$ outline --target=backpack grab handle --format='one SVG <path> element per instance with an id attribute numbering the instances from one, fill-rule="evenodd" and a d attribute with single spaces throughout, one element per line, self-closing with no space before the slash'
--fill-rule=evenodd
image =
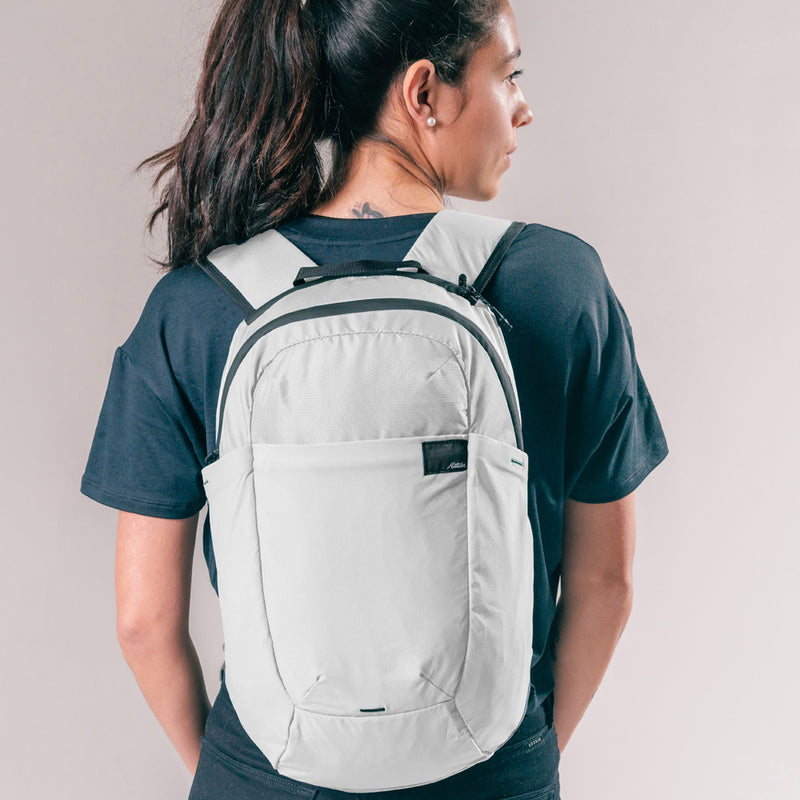
<path id="1" fill-rule="evenodd" d="M 429 274 L 418 261 L 410 260 L 397 262 L 374 260 L 361 260 L 334 264 L 305 267 L 301 268 L 293 282 L 294 287 L 306 283 L 309 279 L 318 278 L 366 275 L 382 275 L 396 273 L 401 270 L 411 269 L 417 272 Z"/>

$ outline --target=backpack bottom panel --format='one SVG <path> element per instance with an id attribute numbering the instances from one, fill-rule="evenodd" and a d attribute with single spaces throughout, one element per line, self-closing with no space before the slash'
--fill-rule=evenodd
<path id="1" fill-rule="evenodd" d="M 451 699 L 432 706 L 408 713 L 372 717 L 324 715 L 298 708 L 293 719 L 286 752 L 275 766 L 281 774 L 294 779 L 342 791 L 365 792 L 399 789 L 436 782 L 489 758 L 491 754 L 482 752 L 474 743 Z"/>

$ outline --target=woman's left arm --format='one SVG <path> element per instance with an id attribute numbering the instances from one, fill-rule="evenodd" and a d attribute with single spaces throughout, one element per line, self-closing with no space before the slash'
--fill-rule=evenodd
<path id="1" fill-rule="evenodd" d="M 197 653 L 190 638 L 188 626 L 192 563 L 198 515 L 180 521 L 144 516 L 121 511 L 119 515 L 115 572 L 115 586 L 117 602 L 117 632 L 122 651 L 148 704 L 189 770 L 194 774 L 199 758 L 201 737 L 210 706 Z"/>

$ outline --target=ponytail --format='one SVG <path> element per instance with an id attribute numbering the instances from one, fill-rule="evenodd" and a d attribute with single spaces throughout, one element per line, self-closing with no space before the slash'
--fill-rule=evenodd
<path id="1" fill-rule="evenodd" d="M 150 157 L 136 168 L 160 167 L 152 188 L 167 179 L 147 226 L 150 233 L 162 212 L 167 215 L 168 259 L 158 264 L 170 270 L 197 261 L 219 246 L 243 241 L 332 199 L 346 182 L 356 145 L 365 138 L 389 146 L 416 169 L 417 176 L 443 197 L 441 178 L 417 163 L 403 145 L 378 129 L 379 116 L 391 84 L 416 60 L 426 58 L 434 63 L 439 81 L 461 87 L 469 59 L 490 36 L 502 0 L 236 0 L 224 0 L 211 30 L 193 110 L 181 140 Z M 323 164 L 316 142 L 329 139 L 330 172 L 323 185 Z"/>
<path id="2" fill-rule="evenodd" d="M 220 245 L 239 242 L 277 225 L 316 204 L 322 185 L 322 165 L 314 142 L 318 137 L 318 55 L 313 23 L 301 0 L 225 0 L 211 29 L 193 110 L 181 140 L 143 161 L 136 169 L 161 165 L 153 183 L 154 190 L 166 175 L 170 175 L 147 225 L 150 233 L 161 213 L 168 212 L 168 260 L 159 265 L 172 269 L 199 259 Z"/>

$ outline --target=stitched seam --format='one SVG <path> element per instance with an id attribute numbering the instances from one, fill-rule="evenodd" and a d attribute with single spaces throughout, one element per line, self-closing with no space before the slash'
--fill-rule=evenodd
<path id="1" fill-rule="evenodd" d="M 253 419 L 257 386 L 263 376 L 264 372 L 269 368 L 278 356 L 296 346 L 315 341 L 320 341 L 337 337 L 351 336 L 370 335 L 381 333 L 391 333 L 409 336 L 415 336 L 439 343 L 451 353 L 461 371 L 467 403 L 465 414 L 468 430 L 470 430 L 470 411 L 471 399 L 469 393 L 469 384 L 466 377 L 466 368 L 459 355 L 452 347 L 448 341 L 424 334 L 399 330 L 369 330 L 329 334 L 307 338 L 289 344 L 278 350 L 268 362 L 264 364 L 258 372 L 253 383 L 253 393 L 251 399 L 249 425 L 249 443 L 253 446 Z"/>
<path id="2" fill-rule="evenodd" d="M 85 478 L 82 481 L 85 485 L 93 487 L 109 497 L 125 501 L 172 510 L 177 512 L 187 508 L 193 508 L 195 505 L 185 505 L 177 506 L 173 504 L 123 494 L 107 488 L 103 485 L 91 479 Z M 198 509 L 201 509 L 205 504 L 205 499 Z"/>
<path id="3" fill-rule="evenodd" d="M 172 509 L 176 508 L 174 505 L 166 503 L 123 494 L 106 488 L 101 484 L 89 479 L 84 479 L 83 483 L 93 487 L 112 497 L 127 501 L 162 507 L 166 509 Z"/>
<path id="4" fill-rule="evenodd" d="M 293 232 L 297 235 L 298 241 L 303 240 L 320 244 L 324 244 L 332 248 L 340 247 L 344 248 L 348 248 L 352 247 L 352 242 L 348 241 L 339 243 L 335 242 L 331 242 L 330 238 L 326 238 L 322 235 L 318 236 L 301 231 L 296 227 L 286 224 L 280 228 L 279 233 L 285 230 Z M 420 237 L 420 232 L 416 231 L 412 231 L 390 236 L 383 236 L 379 238 L 367 238 L 362 241 L 369 245 L 396 242 L 407 240 L 415 241 Z M 345 218 L 347 222 L 362 222 L 362 220 L 353 220 Z M 294 245 L 299 248 L 299 243 Z M 420 218 L 419 223 L 424 222 Z M 366 233 L 362 229 L 361 233 Z"/>
<path id="5" fill-rule="evenodd" d="M 435 703 L 419 708 L 401 711 L 384 713 L 380 714 L 381 717 L 398 716 L 417 713 L 446 703 L 452 703 L 452 700 L 448 698 L 439 702 Z M 367 714 L 335 714 L 306 709 L 302 709 L 303 713 L 316 716 L 322 716 L 338 718 L 355 718 L 359 719 L 367 717 L 374 718 Z"/>
<path id="6" fill-rule="evenodd" d="M 294 719 L 296 708 L 294 700 L 289 693 L 283 680 L 278 662 L 275 643 L 268 617 L 266 599 L 264 589 L 263 567 L 259 521 L 258 502 L 255 479 L 255 453 L 252 443 L 250 447 L 251 457 L 251 476 L 254 505 L 256 545 L 257 543 L 258 572 L 260 587 L 260 595 L 263 603 L 264 615 L 271 648 L 275 665 L 276 674 L 286 695 L 292 703 L 292 715 L 288 725 L 286 743 L 282 752 L 276 761 L 276 769 L 288 746 L 292 726 Z"/>
<path id="7" fill-rule="evenodd" d="M 433 686 L 439 691 L 447 697 L 452 700 L 453 696 L 435 683 L 431 680 L 424 674 L 420 673 L 420 677 L 421 677 Z"/>
<path id="8" fill-rule="evenodd" d="M 615 494 L 625 490 L 641 478 L 643 474 L 646 474 L 660 464 L 663 460 L 666 454 L 663 454 L 655 463 L 651 460 L 642 462 L 637 469 L 624 480 L 615 485 L 612 494 Z M 569 497 L 576 493 L 588 498 L 602 497 L 608 495 L 610 491 L 604 491 L 590 490 L 587 492 L 582 491 L 580 485 L 577 481 L 573 486 L 570 492 Z M 664 453 L 660 449 L 657 454 Z"/>
<path id="9" fill-rule="evenodd" d="M 264 371 L 279 354 L 297 345 L 304 344 L 312 341 L 330 339 L 337 337 L 367 335 L 385 333 L 392 333 L 423 338 L 440 343 L 450 351 L 460 367 L 466 384 L 466 369 L 458 354 L 452 347 L 448 341 L 424 334 L 401 330 L 382 329 L 378 330 L 373 330 L 346 332 L 312 337 L 294 342 L 280 349 L 267 364 L 265 364 L 256 376 L 256 382 L 260 379 Z"/>
<path id="10" fill-rule="evenodd" d="M 437 373 L 451 360 L 452 356 L 447 358 L 444 362 L 431 373 L 428 377 L 431 378 Z"/>
<path id="11" fill-rule="evenodd" d="M 468 615 L 464 658 L 460 672 L 454 688 L 454 698 L 457 693 L 463 677 L 469 654 L 470 632 L 473 609 L 473 590 L 471 576 L 473 542 L 470 533 L 470 478 L 474 470 L 474 459 L 469 457 L 466 477 L 465 508 L 467 539 L 467 567 Z M 480 752 L 484 752 L 475 740 L 474 736 L 464 720 L 454 699 L 453 702 L 453 706 L 474 744 Z"/>

